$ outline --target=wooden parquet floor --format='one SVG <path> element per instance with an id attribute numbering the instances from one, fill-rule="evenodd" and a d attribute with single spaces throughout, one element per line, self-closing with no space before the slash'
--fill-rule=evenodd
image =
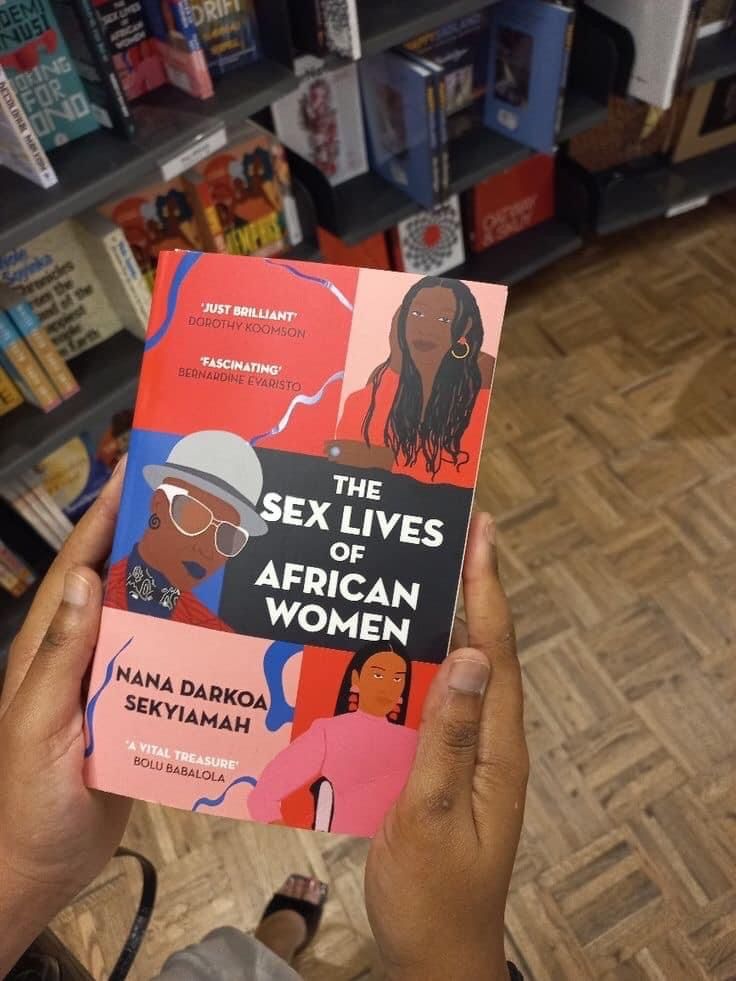
<path id="1" fill-rule="evenodd" d="M 693 213 L 599 242 L 512 291 L 477 501 L 497 515 L 503 570 L 514 607 L 526 687 L 527 725 L 532 761 L 526 820 L 507 915 L 509 951 L 530 979 L 693 981 L 736 978 L 736 207 L 721 200 Z M 299 965 L 307 981 L 379 978 L 361 896 L 366 843 L 202 817 L 138 804 L 126 841 L 155 860 L 160 874 L 160 898 L 133 977 L 149 978 L 170 951 L 225 923 L 252 929 L 269 895 L 289 871 L 311 871 L 330 882 L 331 896 L 320 937 Z M 129 921 L 136 879 L 120 863 L 59 918 L 59 929 L 99 979 L 105 977 Z"/>

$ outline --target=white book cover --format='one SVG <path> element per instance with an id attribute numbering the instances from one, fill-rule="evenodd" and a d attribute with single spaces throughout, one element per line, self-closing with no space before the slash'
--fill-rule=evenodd
<path id="1" fill-rule="evenodd" d="M 325 40 L 328 50 L 345 58 L 356 60 L 361 58 L 361 49 L 358 13 L 356 0 L 320 0 L 320 5 L 325 34 Z"/>
<path id="2" fill-rule="evenodd" d="M 58 182 L 57 176 L 30 123 L 16 94 L 1 65 L 0 66 L 0 163 L 44 188 L 50 188 Z"/>
<path id="3" fill-rule="evenodd" d="M 368 165 L 357 69 L 354 63 L 331 69 L 325 69 L 323 60 L 309 54 L 295 59 L 294 68 L 300 81 L 296 90 L 273 104 L 272 110 L 277 136 L 290 149 L 309 161 L 321 171 L 332 185 L 336 186 L 366 172 Z"/>
<path id="4" fill-rule="evenodd" d="M 590 6 L 627 28 L 633 36 L 636 52 L 627 94 L 664 110 L 669 108 L 673 100 L 688 22 L 693 0 L 586 0 Z"/>
<path id="5" fill-rule="evenodd" d="M 398 258 L 401 271 L 424 275 L 441 275 L 464 262 L 465 255 L 459 199 L 458 195 L 454 195 L 430 211 L 421 211 L 400 222 L 393 231 L 398 250 Z"/>

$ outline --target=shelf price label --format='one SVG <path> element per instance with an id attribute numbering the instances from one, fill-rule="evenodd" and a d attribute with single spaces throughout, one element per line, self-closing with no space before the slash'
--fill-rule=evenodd
<path id="1" fill-rule="evenodd" d="M 199 136 L 178 154 L 161 163 L 161 173 L 164 180 L 170 180 L 194 166 L 226 145 L 227 141 L 226 128 L 224 124 L 212 131 Z"/>

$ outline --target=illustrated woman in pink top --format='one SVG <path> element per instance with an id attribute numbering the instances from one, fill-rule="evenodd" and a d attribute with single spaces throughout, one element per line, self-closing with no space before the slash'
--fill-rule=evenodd
<path id="1" fill-rule="evenodd" d="M 282 820 L 281 802 L 296 790 L 309 785 L 315 797 L 315 829 L 371 836 L 379 829 L 385 812 L 398 796 L 405 783 L 416 750 L 417 732 L 404 726 L 411 681 L 411 666 L 407 657 L 384 644 L 373 644 L 356 653 L 348 666 L 337 698 L 334 717 L 315 720 L 307 731 L 299 736 L 267 765 L 249 797 L 248 805 L 251 816 L 259 821 L 272 822 Z"/>

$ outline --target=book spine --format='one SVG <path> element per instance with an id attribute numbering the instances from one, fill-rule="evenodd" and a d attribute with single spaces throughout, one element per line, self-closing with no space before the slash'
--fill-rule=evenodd
<path id="1" fill-rule="evenodd" d="M 426 80 L 426 90 L 427 118 L 429 133 L 431 161 L 431 181 L 435 204 L 439 201 L 441 192 L 440 159 L 437 112 L 438 98 L 437 81 L 433 73 Z"/>
<path id="2" fill-rule="evenodd" d="M 24 402 L 23 397 L 7 372 L 0 366 L 0 416 L 4 415 Z"/>
<path id="3" fill-rule="evenodd" d="M 62 399 L 67 399 L 79 392 L 79 386 L 66 362 L 61 356 L 28 303 L 21 303 L 6 311 L 17 331 L 26 342 Z"/>
<path id="4" fill-rule="evenodd" d="M 444 71 L 438 76 L 438 98 L 437 115 L 439 126 L 439 133 L 441 177 L 441 197 L 444 199 L 449 191 L 450 181 L 450 162 L 447 119 L 447 102 L 446 81 Z"/>
<path id="5" fill-rule="evenodd" d="M 120 81 L 114 67 L 112 57 L 100 19 L 90 0 L 72 0 L 102 85 L 107 95 L 107 108 L 111 113 L 115 127 L 124 137 L 131 138 L 135 133 L 135 126 L 131 112 Z"/>
<path id="6" fill-rule="evenodd" d="M 59 551 L 63 543 L 58 533 L 49 522 L 47 516 L 39 512 L 31 494 L 16 482 L 11 482 L 0 492 L 6 501 L 21 518 L 55 551 Z"/>
<path id="7" fill-rule="evenodd" d="M 30 584 L 35 581 L 36 576 L 25 562 L 0 539 L 0 559 L 10 570 L 20 580 L 26 584 Z"/>
<path id="8" fill-rule="evenodd" d="M 72 532 L 74 527 L 72 523 L 45 487 L 42 476 L 35 470 L 30 470 L 19 479 L 20 483 L 32 497 L 33 505 L 42 513 L 58 535 L 62 545 Z"/>
<path id="9" fill-rule="evenodd" d="M 222 253 L 227 253 L 228 249 L 224 233 L 217 210 L 214 205 L 208 182 L 195 172 L 190 175 L 183 174 L 184 185 L 198 225 L 206 245 L 207 251 Z"/>
<path id="10" fill-rule="evenodd" d="M 147 328 L 151 302 L 151 293 L 122 229 L 117 228 L 110 231 L 102 240 L 114 272 L 117 276 L 129 301 L 136 323 L 129 326 L 137 328 L 132 332 L 143 337 Z"/>
<path id="11" fill-rule="evenodd" d="M 566 27 L 561 67 L 560 86 L 555 118 L 555 125 L 553 139 L 556 140 L 561 130 L 564 108 L 566 87 L 574 32 L 575 14 L 571 9 L 569 21 Z"/>
<path id="12" fill-rule="evenodd" d="M 28 584 L 21 580 L 4 561 L 0 551 L 0 587 L 15 598 L 21 597 L 28 587 Z"/>
<path id="13" fill-rule="evenodd" d="M 0 312 L 0 346 L 5 364 L 11 366 L 11 375 L 25 385 L 34 403 L 46 413 L 57 407 L 61 401 L 46 375 L 29 348 L 16 330 L 7 314 Z"/>
<path id="14" fill-rule="evenodd" d="M 0 66 L 0 104 L 5 117 L 15 130 L 18 138 L 17 145 L 27 165 L 21 169 L 22 175 L 29 177 L 46 190 L 58 183 L 58 178 L 21 105 L 1 65 Z M 8 167 L 15 168 L 7 155 L 0 151 L 0 155 Z"/>

